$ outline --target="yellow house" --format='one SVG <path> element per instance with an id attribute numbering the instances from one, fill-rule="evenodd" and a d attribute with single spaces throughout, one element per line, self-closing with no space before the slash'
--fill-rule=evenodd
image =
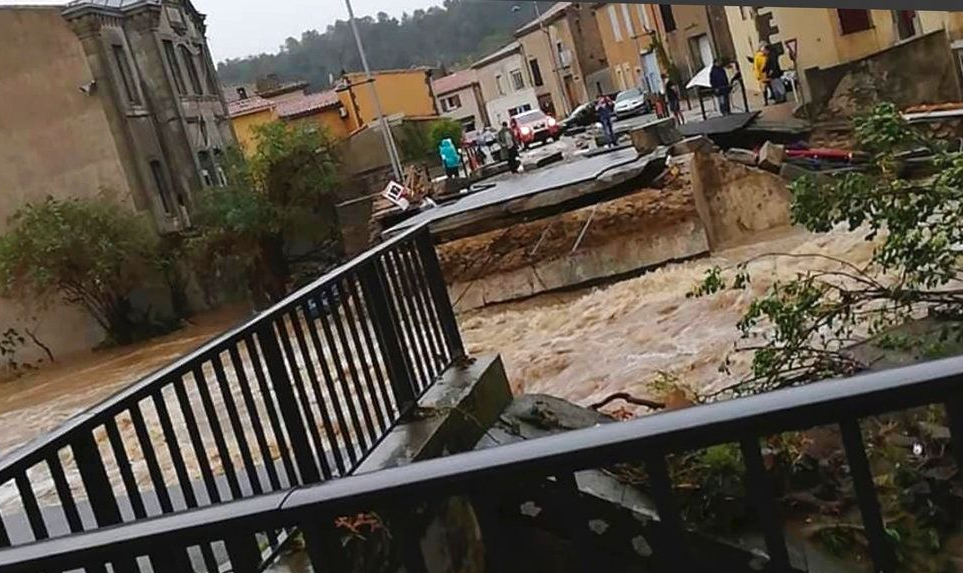
<path id="1" fill-rule="evenodd" d="M 255 144 L 254 127 L 277 120 L 276 109 L 278 103 L 258 96 L 254 96 L 233 101 L 228 104 L 228 112 L 241 150 L 246 154 L 253 152 Z"/>
<path id="2" fill-rule="evenodd" d="M 809 8 L 727 6 L 726 11 L 740 67 L 746 71 L 747 79 L 752 76 L 749 62 L 761 42 L 766 42 L 783 54 L 780 59 L 782 67 L 789 69 L 792 64 L 787 52 L 793 41 L 797 46 L 797 68 L 799 72 L 815 67 L 829 67 L 861 58 L 915 36 L 942 29 L 946 29 L 952 41 L 963 38 L 963 12 Z M 747 81 L 747 88 L 759 92 L 761 87 L 754 81 Z"/>
<path id="3" fill-rule="evenodd" d="M 593 13 L 600 32 L 602 43 L 616 89 L 621 90 L 638 86 L 653 92 L 661 92 L 661 75 L 663 71 L 653 48 L 657 17 L 652 4 L 634 4 L 598 2 L 593 5 Z"/>
<path id="4" fill-rule="evenodd" d="M 409 117 L 422 117 L 439 115 L 431 83 L 431 69 L 422 67 L 404 70 L 390 70 L 373 72 L 373 82 L 385 116 L 403 115 Z M 347 114 L 346 120 L 350 133 L 363 127 L 377 118 L 376 105 L 372 98 L 365 73 L 350 73 L 345 75 L 336 90 L 340 104 Z"/>
<path id="5" fill-rule="evenodd" d="M 333 90 L 309 95 L 302 98 L 279 103 L 276 109 L 276 113 L 279 118 L 287 122 L 306 123 L 322 127 L 335 139 L 345 139 L 355 130 L 355 126 L 349 121 L 349 115 L 339 99 L 338 94 Z"/>

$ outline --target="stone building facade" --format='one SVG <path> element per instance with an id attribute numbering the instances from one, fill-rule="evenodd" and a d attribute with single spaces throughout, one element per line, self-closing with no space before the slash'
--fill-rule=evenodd
<path id="1" fill-rule="evenodd" d="M 188 0 L 84 0 L 65 6 L 0 6 L 0 93 L 6 112 L 0 116 L 0 233 L 7 228 L 10 216 L 27 204 L 43 201 L 47 197 L 61 198 L 106 196 L 150 217 L 158 234 L 172 233 L 188 228 L 197 192 L 206 186 L 225 182 L 219 159 L 236 142 L 205 37 L 204 18 Z M 68 307 L 39 309 L 25 301 L 0 300 L 0 329 L 29 325 L 59 356 L 94 347 L 104 335 L 90 318 Z"/>

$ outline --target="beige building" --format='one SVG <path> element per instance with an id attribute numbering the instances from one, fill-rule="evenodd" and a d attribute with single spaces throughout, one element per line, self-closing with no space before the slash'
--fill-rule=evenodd
<path id="1" fill-rule="evenodd" d="M 735 59 L 736 55 L 724 6 L 716 6 L 672 4 L 655 4 L 653 7 L 657 24 L 657 34 L 663 45 L 671 64 L 675 66 L 682 81 L 686 82 L 718 58 L 728 62 Z"/>
<path id="2" fill-rule="evenodd" d="M 769 43 L 781 54 L 780 62 L 785 69 L 793 67 L 787 48 L 795 43 L 797 47 L 797 67 L 801 77 L 804 70 L 816 67 L 824 68 L 861 58 L 907 39 L 939 29 L 946 29 L 952 42 L 963 39 L 963 12 L 869 10 L 820 8 L 750 7 L 728 6 L 726 11 L 740 66 L 746 71 L 747 80 L 752 77 L 750 61 L 762 41 Z M 759 92 L 761 87 L 754 81 L 747 81 L 747 88 Z"/>
<path id="3" fill-rule="evenodd" d="M 0 96 L 8 113 L 0 115 L 0 232 L 7 228 L 9 217 L 26 204 L 48 198 L 93 197 L 108 189 L 116 200 L 149 217 L 160 234 L 188 228 L 196 192 L 203 187 L 224 182 L 219 162 L 223 152 L 235 143 L 223 96 L 217 84 L 206 41 L 204 19 L 187 0 L 143 0 L 136 2 L 76 2 L 66 7 L 0 6 Z M 103 334 L 90 318 L 70 308 L 37 309 L 23 301 L 1 300 L 0 329 L 32 327 L 57 355 L 90 348 L 100 342 Z"/>
<path id="4" fill-rule="evenodd" d="M 488 118 L 492 125 L 496 127 L 510 120 L 511 116 L 540 107 L 536 90 L 537 78 L 533 78 L 527 65 L 527 60 L 519 42 L 515 42 L 474 63 L 471 68 L 476 71 Z"/>
<path id="5" fill-rule="evenodd" d="M 613 83 L 600 31 L 595 19 L 591 3 L 559 2 L 536 19 L 530 22 L 516 32 L 517 37 L 536 91 L 539 105 L 545 110 L 558 116 L 565 116 L 579 105 L 595 98 L 599 92 L 609 93 L 613 91 Z"/>
<path id="6" fill-rule="evenodd" d="M 593 12 L 614 83 L 615 89 L 620 91 L 633 87 L 643 87 L 646 91 L 657 93 L 662 91 L 662 70 L 655 48 L 657 15 L 657 5 L 645 4 L 610 3 L 598 2 L 593 5 Z"/>
<path id="7" fill-rule="evenodd" d="M 476 132 L 491 125 L 482 92 L 477 70 L 469 69 L 450 74 L 432 81 L 433 91 L 437 102 L 437 106 L 442 116 L 450 118 L 461 123 L 466 133 Z"/>

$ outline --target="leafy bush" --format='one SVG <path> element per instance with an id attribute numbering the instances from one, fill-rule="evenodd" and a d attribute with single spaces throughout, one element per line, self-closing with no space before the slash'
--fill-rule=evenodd
<path id="1" fill-rule="evenodd" d="M 292 286 L 292 278 L 297 265 L 308 264 L 319 270 L 331 265 L 340 255 L 340 239 L 334 195 L 338 172 L 338 161 L 331 140 L 325 131 L 304 125 L 291 125 L 275 122 L 256 128 L 256 152 L 248 159 L 235 150 L 228 154 L 228 186 L 206 189 L 200 195 L 194 220 L 196 229 L 190 243 L 200 267 L 208 272 L 217 265 L 233 265 L 244 270 L 252 296 L 257 305 L 264 306 L 283 297 Z"/>
<path id="2" fill-rule="evenodd" d="M 58 299 L 87 311 L 107 333 L 112 342 L 123 344 L 132 342 L 135 336 L 136 323 L 130 299 L 133 289 L 143 284 L 155 269 L 157 238 L 146 220 L 121 206 L 109 197 L 97 199 L 58 200 L 50 198 L 39 204 L 29 204 L 15 213 L 11 219 L 11 229 L 0 238 L 0 294 L 46 305 Z"/>

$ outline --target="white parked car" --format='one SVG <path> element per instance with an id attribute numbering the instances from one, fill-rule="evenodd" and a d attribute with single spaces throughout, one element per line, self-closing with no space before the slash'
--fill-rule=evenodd
<path id="1" fill-rule="evenodd" d="M 615 101 L 615 113 L 617 117 L 621 118 L 644 114 L 649 112 L 650 108 L 647 95 L 641 88 L 631 88 L 618 94 Z"/>

